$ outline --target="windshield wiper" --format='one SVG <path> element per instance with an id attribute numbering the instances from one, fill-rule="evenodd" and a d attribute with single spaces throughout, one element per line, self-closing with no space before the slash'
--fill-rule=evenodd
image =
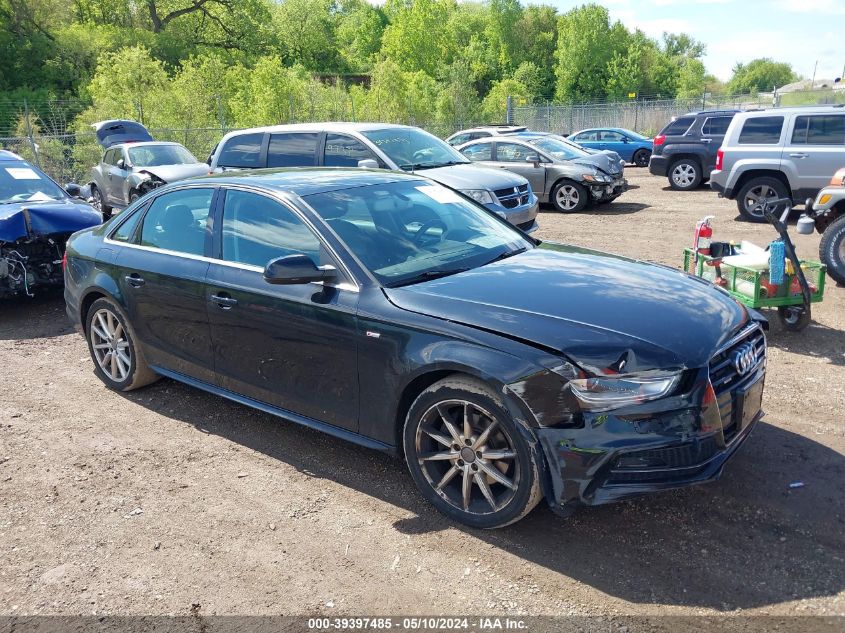
<path id="1" fill-rule="evenodd" d="M 486 262 L 481 266 L 490 264 L 517 255 L 526 251 L 528 247 L 523 247 L 510 251 L 506 251 L 498 255 L 492 259 Z"/>
<path id="2" fill-rule="evenodd" d="M 400 164 L 399 167 L 406 171 L 413 171 L 417 170 L 422 169 L 434 168 L 442 166 L 442 164 L 429 161 L 429 162 L 414 163 Z"/>
<path id="3" fill-rule="evenodd" d="M 427 270 L 413 276 L 391 284 L 387 287 L 393 288 L 405 286 L 432 280 L 464 272 L 470 269 L 464 266 L 463 268 L 443 269 L 437 269 Z"/>

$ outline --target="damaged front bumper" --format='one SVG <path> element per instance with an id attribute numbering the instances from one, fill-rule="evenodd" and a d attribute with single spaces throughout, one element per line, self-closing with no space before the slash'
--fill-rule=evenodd
<path id="1" fill-rule="evenodd" d="M 625 178 L 618 178 L 609 183 L 600 183 L 591 184 L 589 188 L 594 201 L 599 202 L 616 197 L 627 191 L 629 185 Z"/>
<path id="2" fill-rule="evenodd" d="M 599 505 L 649 493 L 713 481 L 720 476 L 725 464 L 744 442 L 763 415 L 762 398 L 766 369 L 764 333 L 752 328 L 751 333 L 714 356 L 707 367 L 692 371 L 686 378 L 680 394 L 620 410 L 601 413 L 584 412 L 563 423 L 535 427 L 534 432 L 542 449 L 545 469 L 545 494 L 553 510 L 564 512 L 581 505 Z M 749 344 L 758 350 L 758 364 L 742 372 L 734 367 L 735 354 Z"/>

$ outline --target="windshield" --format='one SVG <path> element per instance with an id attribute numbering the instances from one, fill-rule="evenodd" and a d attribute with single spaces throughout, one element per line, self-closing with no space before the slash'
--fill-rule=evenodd
<path id="1" fill-rule="evenodd" d="M 455 164 L 465 164 L 469 161 L 444 141 L 418 128 L 389 128 L 361 133 L 389 157 L 397 165 L 402 169 L 407 171 L 445 166 Z"/>
<path id="2" fill-rule="evenodd" d="M 168 165 L 187 164 L 194 164 L 198 163 L 197 159 L 185 148 L 180 145 L 144 145 L 133 147 L 128 150 L 130 162 L 133 166 L 140 167 L 148 167 Z"/>
<path id="3" fill-rule="evenodd" d="M 22 161 L 0 163 L 0 204 L 19 202 L 31 202 L 66 199 L 67 195 L 61 188 L 36 168 Z"/>
<path id="4" fill-rule="evenodd" d="M 553 137 L 542 137 L 529 142 L 542 151 L 560 160 L 571 160 L 579 158 L 583 158 L 586 154 L 581 150 L 575 148 L 571 145 Z"/>
<path id="5" fill-rule="evenodd" d="M 497 219 L 489 212 L 450 189 L 434 183 L 420 180 L 373 185 L 305 196 L 304 200 L 322 217 L 360 261 L 382 285 L 393 287 L 415 283 L 475 268 L 533 247 L 533 243 L 506 223 Z"/>

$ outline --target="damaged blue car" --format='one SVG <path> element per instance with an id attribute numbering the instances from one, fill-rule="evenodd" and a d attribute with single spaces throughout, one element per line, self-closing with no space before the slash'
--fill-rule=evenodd
<path id="1" fill-rule="evenodd" d="M 33 297 L 36 288 L 59 287 L 63 284 L 62 262 L 67 239 L 74 232 L 100 224 L 102 217 L 80 197 L 82 192 L 79 186 L 70 184 L 64 189 L 36 167 L 12 152 L 0 150 L 0 299 L 21 294 Z"/>

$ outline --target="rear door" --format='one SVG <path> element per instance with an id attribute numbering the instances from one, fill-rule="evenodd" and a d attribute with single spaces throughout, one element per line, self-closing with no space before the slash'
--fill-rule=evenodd
<path id="1" fill-rule="evenodd" d="M 728 128 L 734 116 L 730 115 L 728 116 L 714 116 L 706 118 L 702 124 L 700 140 L 705 146 L 704 174 L 709 175 L 715 167 L 717 153 L 723 142 Z"/>
<path id="2" fill-rule="evenodd" d="M 271 133 L 267 153 L 267 167 L 304 167 L 317 165 L 318 147 L 321 134 L 317 132 L 285 132 L 281 133 Z"/>
<path id="3" fill-rule="evenodd" d="M 305 254 L 318 265 L 331 264 L 343 270 L 311 227 L 291 208 L 266 194 L 237 188 L 227 188 L 222 209 L 222 227 L 216 238 L 214 260 L 208 272 L 207 301 L 216 368 L 221 386 L 231 391 L 294 413 L 354 431 L 358 426 L 357 320 L 358 288 L 347 279 L 331 284 L 270 285 L 263 279 L 263 271 L 269 260 L 295 253 Z"/>
<path id="4" fill-rule="evenodd" d="M 150 364 L 210 383 L 214 382 L 213 359 L 205 293 L 205 277 L 209 265 L 206 256 L 211 244 L 211 209 L 217 188 L 208 186 L 190 186 L 162 193 L 151 202 L 133 238 L 122 243 L 116 262 L 119 270 L 118 279 L 130 320 L 143 347 L 146 359 Z"/>
<path id="5" fill-rule="evenodd" d="M 837 169 L 845 165 L 845 113 L 818 114 L 798 115 L 794 117 L 791 132 L 787 137 L 787 143 L 784 148 L 782 160 L 793 164 L 798 176 L 798 190 L 794 192 L 795 199 L 800 200 L 815 196 L 820 189 L 826 186 Z"/>
<path id="6" fill-rule="evenodd" d="M 495 159 L 492 164 L 498 167 L 503 168 L 523 176 L 529 181 L 534 192 L 544 193 L 546 182 L 546 167 L 544 163 L 527 162 L 530 157 L 539 158 L 539 151 L 535 148 L 521 144 L 503 141 L 496 141 L 495 146 Z"/>

